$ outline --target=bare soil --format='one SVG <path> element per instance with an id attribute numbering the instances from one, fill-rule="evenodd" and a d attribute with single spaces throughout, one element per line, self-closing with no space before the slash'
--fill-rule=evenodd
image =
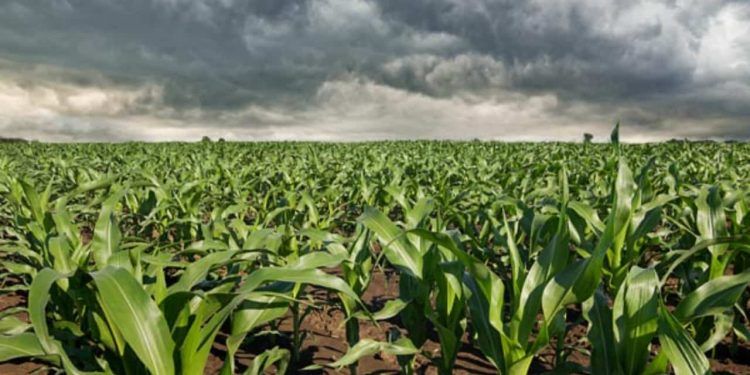
<path id="1" fill-rule="evenodd" d="M 348 369 L 328 369 L 301 372 L 301 369 L 309 365 L 330 363 L 340 358 L 348 349 L 344 328 L 345 314 L 334 304 L 322 304 L 322 306 L 311 310 L 302 323 L 301 330 L 306 333 L 297 368 L 291 368 L 289 373 L 324 374 L 349 374 Z M 276 333 L 259 336 L 245 343 L 236 357 L 241 371 L 251 364 L 253 358 L 267 349 L 277 346 L 291 349 L 292 319 L 289 314 L 276 325 Z M 711 363 L 712 370 L 718 374 L 750 374 L 750 344 L 742 343 L 733 349 L 730 338 L 726 338 L 715 350 Z M 582 350 L 589 350 L 585 340 L 586 326 L 581 322 L 579 310 L 571 309 L 568 314 L 569 331 L 564 340 L 568 362 L 581 367 L 588 366 L 588 358 Z M 362 300 L 374 311 L 378 311 L 387 301 L 398 297 L 398 277 L 390 271 L 378 272 L 373 275 L 372 282 Z M 470 343 L 469 335 L 464 335 L 453 374 L 465 374 L 488 375 L 496 373 L 492 365 L 486 361 L 480 351 Z M 361 359 L 357 368 L 360 374 L 399 374 L 396 357 L 385 354 L 378 354 L 372 357 Z M 406 333 L 399 325 L 398 317 L 377 324 L 367 321 L 360 321 L 360 337 L 385 341 L 389 331 L 396 330 Z M 0 364 L 0 374 L 43 374 L 51 372 L 43 363 L 25 360 L 20 360 Z M 417 354 L 418 374 L 437 375 L 437 369 L 427 356 L 438 357 L 440 353 L 439 342 L 434 338 L 427 341 L 423 347 L 423 354 Z M 530 373 L 537 374 L 549 372 L 554 369 L 556 361 L 554 347 L 558 344 L 554 341 L 533 361 Z M 218 342 L 214 347 L 205 370 L 205 374 L 218 374 L 225 354 L 224 336 L 220 336 Z M 0 311 L 25 304 L 25 297 L 22 292 L 0 295 Z M 309 292 L 316 301 L 334 301 L 338 297 L 334 294 L 322 289 L 311 288 Z M 20 318 L 26 319 L 25 313 Z M 272 327 L 265 327 L 266 332 Z"/>

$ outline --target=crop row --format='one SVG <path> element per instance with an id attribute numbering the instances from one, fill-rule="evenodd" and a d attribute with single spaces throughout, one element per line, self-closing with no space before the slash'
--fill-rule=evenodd
<path id="1" fill-rule="evenodd" d="M 678 142 L 646 145 L 592 144 L 509 144 L 474 142 L 384 142 L 355 144 L 276 143 L 127 144 L 0 144 L 0 252 L 4 295 L 22 296 L 24 302 L 0 313 L 0 362 L 34 360 L 67 373 L 166 374 L 202 374 L 217 343 L 224 347 L 222 374 L 314 371 L 325 368 L 356 373 L 358 360 L 381 352 L 395 357 L 402 373 L 414 373 L 418 356 L 427 356 L 440 374 L 452 374 L 462 344 L 475 346 L 499 374 L 526 374 L 543 350 L 554 350 L 556 371 L 599 374 L 707 374 L 717 345 L 743 346 L 750 335 L 747 318 L 750 248 L 750 145 Z M 348 351 L 333 362 L 303 364 L 300 352 L 306 336 L 302 326 L 310 310 L 323 304 L 343 312 Z M 396 271 L 399 295 L 376 308 L 362 299 L 379 268 Z M 277 346 L 257 354 L 248 366 L 235 357 L 274 331 L 280 319 L 291 319 L 290 346 Z M 383 341 L 360 335 L 360 322 L 386 322 L 399 326 Z M 565 337 L 575 325 L 586 326 L 585 341 L 565 345 Z M 425 343 L 434 337 L 440 347 L 439 356 L 424 354 Z M 337 297 L 315 301 L 309 291 L 323 288 Z M 583 353 L 585 364 L 569 361 L 572 352 Z"/>

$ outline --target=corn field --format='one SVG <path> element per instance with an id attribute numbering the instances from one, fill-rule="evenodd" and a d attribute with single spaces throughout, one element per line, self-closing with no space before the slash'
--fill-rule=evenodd
<path id="1" fill-rule="evenodd" d="M 750 267 L 750 144 L 679 142 L 637 145 L 618 144 L 615 133 L 611 144 L 516 143 L 415 141 L 347 144 L 306 143 L 0 144 L 0 254 L 3 296 L 20 301 L 0 312 L 0 363 L 34 363 L 43 371 L 73 374 L 157 374 L 368 373 L 364 360 L 391 359 L 391 373 L 458 373 L 459 353 L 472 349 L 491 372 L 504 375 L 542 372 L 592 374 L 710 374 L 720 347 L 730 357 L 747 344 Z M 304 348 L 312 342 L 305 321 L 322 310 L 337 312 L 345 351 L 326 360 L 306 358 Z M 374 302 L 363 297 L 385 274 L 397 288 L 392 296 Z M 387 324 L 389 328 L 380 338 L 366 334 Z M 566 340 L 577 327 L 583 331 L 575 340 Z"/>

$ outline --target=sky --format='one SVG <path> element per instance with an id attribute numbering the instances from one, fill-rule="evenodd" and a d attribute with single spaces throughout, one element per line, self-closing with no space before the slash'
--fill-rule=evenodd
<path id="1" fill-rule="evenodd" d="M 688 0 L 515 0 L 53 0 L 1 0 L 0 5 L 0 136 L 59 142 L 84 141 L 193 141 L 205 136 L 230 140 L 292 140 L 351 141 L 393 139 L 479 139 L 513 141 L 578 141 L 585 131 L 604 142 L 616 121 L 622 122 L 621 138 L 632 143 L 672 139 L 750 139 L 750 1 Z"/>

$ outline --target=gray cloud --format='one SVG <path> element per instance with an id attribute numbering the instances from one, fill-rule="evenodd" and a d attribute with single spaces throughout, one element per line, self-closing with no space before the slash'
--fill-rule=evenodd
<path id="1" fill-rule="evenodd" d="M 407 138 L 575 139 L 585 130 L 604 136 L 615 119 L 625 123 L 625 139 L 636 141 L 682 137 L 705 138 L 750 138 L 750 5 L 745 1 L 687 0 L 621 2 L 614 0 L 410 0 L 134 0 L 129 2 L 66 0 L 9 0 L 0 4 L 0 129 L 4 135 L 53 140 L 199 139 L 203 134 L 241 139 L 312 139 L 329 140 Z"/>

